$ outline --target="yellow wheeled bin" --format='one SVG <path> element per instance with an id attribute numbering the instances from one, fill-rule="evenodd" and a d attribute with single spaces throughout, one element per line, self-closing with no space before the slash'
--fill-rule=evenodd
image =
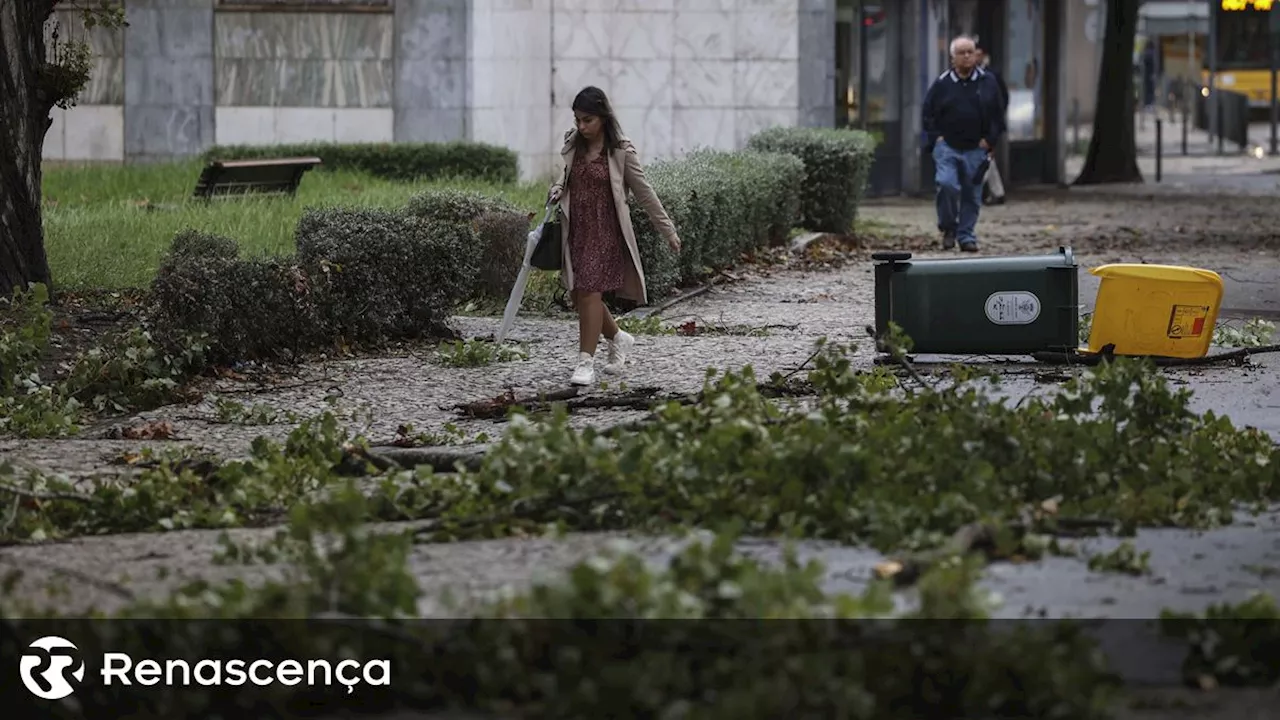
<path id="1" fill-rule="evenodd" d="M 1223 293 L 1223 284 L 1219 274 L 1209 270 L 1176 266 L 1145 264 L 1110 264 L 1091 269 L 1091 273 L 1101 278 L 1088 344 L 1089 353 L 1097 353 L 1112 343 L 1114 355 L 1190 358 L 1205 357 L 1210 347 Z"/>

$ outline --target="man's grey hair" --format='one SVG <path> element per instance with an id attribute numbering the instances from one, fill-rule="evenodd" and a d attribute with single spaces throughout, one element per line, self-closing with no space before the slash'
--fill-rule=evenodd
<path id="1" fill-rule="evenodd" d="M 975 39 L 968 35 L 959 35 L 952 40 L 949 46 L 949 54 L 952 58 L 956 55 L 957 47 L 961 42 L 967 42 L 971 44 L 976 48 L 977 44 Z"/>

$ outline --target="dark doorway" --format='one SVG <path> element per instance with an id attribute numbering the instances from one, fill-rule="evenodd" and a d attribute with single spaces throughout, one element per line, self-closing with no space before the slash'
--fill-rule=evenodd
<path id="1" fill-rule="evenodd" d="M 902 91 L 901 56 L 903 29 L 900 3 L 863 0 L 837 0 L 836 55 L 837 71 L 836 126 L 862 129 L 875 135 L 878 141 L 867 189 L 868 196 L 896 195 L 902 191 Z"/>
<path id="2" fill-rule="evenodd" d="M 1004 54 L 1004 18 L 1006 11 L 1006 0 L 949 0 L 947 7 L 947 42 L 961 34 L 972 36 L 991 57 L 996 71 L 1004 72 L 999 63 Z M 932 155 L 927 151 L 923 151 L 921 162 L 921 182 L 922 194 L 931 195 L 934 191 L 934 166 Z M 997 153 L 997 163 L 1004 177 L 1008 177 L 1006 159 L 1003 153 Z M 949 50 L 944 48 L 943 68 L 950 67 Z"/>
<path id="3" fill-rule="evenodd" d="M 990 55 L 991 67 L 1002 76 L 1011 91 L 1007 133 L 1003 146 L 997 149 L 997 162 L 1008 188 L 1056 181 L 1056 151 L 1052 142 L 1056 113 L 1055 59 L 1061 50 L 1061 38 L 1050 19 L 1057 17 L 1060 0 L 948 0 L 948 37 L 966 34 L 976 37 L 979 45 Z M 926 152 L 921 161 L 923 188 L 931 191 L 933 187 L 933 161 Z"/>

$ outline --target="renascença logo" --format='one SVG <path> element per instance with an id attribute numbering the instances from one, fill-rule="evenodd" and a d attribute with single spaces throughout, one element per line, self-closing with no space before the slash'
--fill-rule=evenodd
<path id="1" fill-rule="evenodd" d="M 20 673 L 23 683 L 30 692 L 43 699 L 58 700 L 71 695 L 75 690 L 75 685 L 84 680 L 85 665 L 79 654 L 78 647 L 66 639 L 56 636 L 44 636 L 29 644 L 30 651 L 22 656 L 20 663 Z"/>
<path id="2" fill-rule="evenodd" d="M 344 685 L 349 695 L 358 684 L 390 686 L 391 669 L 389 660 L 379 659 L 362 663 L 349 659 L 334 663 L 324 660 L 284 660 L 277 663 L 263 659 L 200 660 L 194 663 L 178 659 L 161 661 L 146 659 L 136 662 L 127 653 L 103 653 L 100 673 L 103 685 L 186 686 L 193 684 L 204 686 L 239 686 L 249 683 L 260 686 L 267 686 L 277 682 L 291 687 L 305 681 L 308 686 Z M 20 667 L 23 684 L 34 694 L 44 699 L 57 700 L 70 696 L 84 679 L 85 665 L 76 646 L 62 637 L 46 636 L 30 644 L 32 651 L 21 658 Z"/>

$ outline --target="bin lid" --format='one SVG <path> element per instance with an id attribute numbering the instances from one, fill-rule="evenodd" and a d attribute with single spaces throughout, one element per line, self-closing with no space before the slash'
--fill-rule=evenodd
<path id="1" fill-rule="evenodd" d="M 884 262 L 904 262 L 912 259 L 912 253 L 907 251 L 880 251 L 872 254 L 873 261 Z"/>
<path id="2" fill-rule="evenodd" d="M 1101 278 L 1122 278 L 1157 281 L 1180 282 L 1200 282 L 1221 286 L 1222 282 L 1218 273 L 1206 269 L 1180 266 L 1134 263 L 1114 263 L 1091 269 L 1090 273 Z"/>

